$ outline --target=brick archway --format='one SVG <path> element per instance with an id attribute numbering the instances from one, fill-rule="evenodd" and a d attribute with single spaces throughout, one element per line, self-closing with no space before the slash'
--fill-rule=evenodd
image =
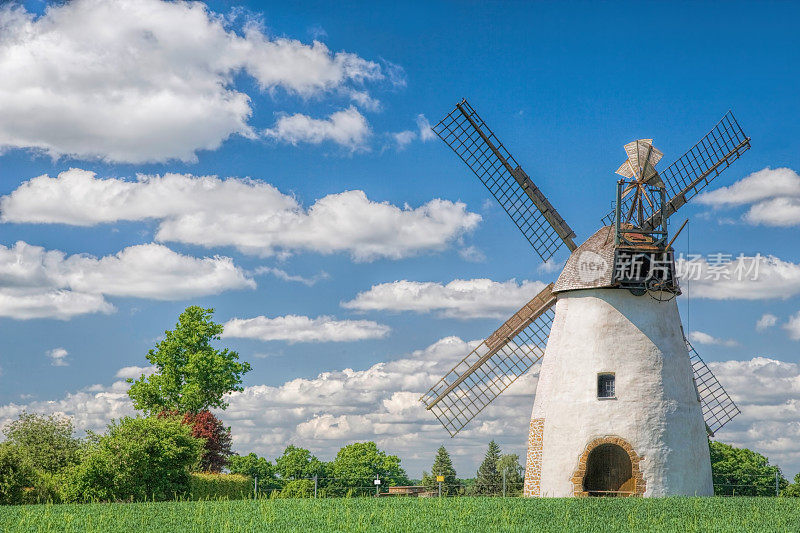
<path id="1" fill-rule="evenodd" d="M 573 475 L 571 480 L 573 484 L 573 494 L 576 496 L 588 496 L 589 494 L 584 491 L 584 481 L 587 471 L 587 463 L 591 452 L 600 445 L 611 444 L 619 446 L 628 454 L 631 464 L 633 487 L 633 496 L 642 496 L 646 488 L 646 484 L 639 467 L 639 462 L 643 459 L 633 449 L 631 445 L 623 439 L 615 436 L 604 436 L 606 437 L 597 438 L 588 443 L 579 459 L 577 467 Z"/>

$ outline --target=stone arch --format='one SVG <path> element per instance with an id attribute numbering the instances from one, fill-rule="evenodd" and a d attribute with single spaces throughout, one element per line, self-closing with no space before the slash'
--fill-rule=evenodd
<path id="1" fill-rule="evenodd" d="M 640 462 L 643 458 L 637 454 L 629 443 L 620 437 L 612 436 L 605 436 L 593 440 L 587 444 L 579 459 L 577 467 L 573 475 L 571 480 L 573 484 L 573 494 L 576 496 L 587 496 L 590 494 L 584 490 L 584 483 L 586 476 L 589 457 L 593 450 L 604 445 L 615 445 L 624 450 L 630 460 L 631 470 L 631 480 L 634 486 L 629 488 L 632 492 L 631 496 L 642 496 L 646 488 L 646 484 L 642 473 L 639 466 Z"/>

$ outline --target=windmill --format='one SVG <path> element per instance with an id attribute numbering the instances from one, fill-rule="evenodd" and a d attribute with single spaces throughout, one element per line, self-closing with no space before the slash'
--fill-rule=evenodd
<path id="1" fill-rule="evenodd" d="M 524 494 L 528 496 L 618 495 L 713 495 L 707 435 L 712 435 L 740 411 L 684 335 L 674 295 L 679 294 L 672 249 L 667 230 L 668 219 L 750 147 L 750 142 L 730 111 L 698 143 L 661 173 L 655 168 L 663 154 L 646 138 L 625 145 L 627 158 L 618 171 L 615 208 L 603 218 L 603 226 L 578 247 L 573 240 L 577 236 L 468 102 L 464 99 L 432 129 L 466 163 L 499 202 L 544 262 L 564 245 L 572 252 L 556 282 L 549 284 L 449 371 L 420 399 L 453 437 L 534 364 L 541 363 L 529 431 Z"/>

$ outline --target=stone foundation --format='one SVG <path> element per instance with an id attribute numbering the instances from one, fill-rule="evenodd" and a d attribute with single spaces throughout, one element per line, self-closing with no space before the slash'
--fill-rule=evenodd
<path id="1" fill-rule="evenodd" d="M 531 419 L 529 434 L 524 485 L 524 497 L 537 497 L 541 495 L 540 490 L 543 439 L 544 418 Z"/>

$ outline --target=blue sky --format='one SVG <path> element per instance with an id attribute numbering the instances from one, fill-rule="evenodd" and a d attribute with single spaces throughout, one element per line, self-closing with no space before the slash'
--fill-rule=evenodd
<path id="1" fill-rule="evenodd" d="M 623 143 L 650 136 L 670 163 L 697 141 L 731 108 L 752 141 L 752 148 L 709 189 L 742 184 L 691 203 L 673 219 L 673 229 L 687 216 L 692 220 L 675 245 L 678 252 L 775 256 L 760 285 L 690 286 L 679 302 L 686 332 L 698 332 L 696 346 L 745 410 L 720 439 L 762 450 L 792 473 L 800 469 L 800 454 L 785 440 L 800 433 L 800 421 L 790 413 L 800 384 L 799 358 L 800 262 L 798 248 L 800 181 L 797 6 L 789 4 L 658 4 L 420 3 L 412 7 L 391 4 L 306 2 L 302 8 L 285 3 L 209 2 L 206 7 L 156 2 L 98 4 L 86 0 L 49 10 L 40 1 L 2 9 L 0 46 L 0 173 L 0 253 L 0 287 L 9 291 L 0 302 L 0 418 L 13 417 L 23 406 L 73 413 L 82 430 L 129 411 L 120 378 L 147 364 L 145 354 L 188 304 L 214 307 L 216 320 L 293 317 L 323 318 L 333 335 L 309 343 L 301 337 L 302 319 L 266 323 L 290 340 L 224 339 L 254 366 L 244 382 L 249 389 L 222 418 L 232 424 L 238 449 L 273 456 L 288 439 L 328 459 L 347 440 L 372 439 L 402 457 L 412 475 L 428 466 L 440 441 L 455 448 L 457 467 L 469 472 L 488 439 L 497 438 L 509 451 L 522 452 L 535 375 L 504 406 L 513 406 L 513 417 L 487 413 L 489 422 L 453 442 L 410 402 L 434 377 L 468 345 L 491 331 L 558 272 L 547 271 L 490 195 L 445 145 L 419 128 L 446 115 L 460 98 L 466 96 L 582 239 L 592 234 L 610 207 Z M 92 312 L 37 303 L 35 319 L 21 315 L 19 300 L 68 291 Z M 202 195 L 192 188 L 199 179 L 185 176 L 182 187 L 164 177 L 136 182 L 136 175 L 164 175 L 218 176 L 209 186 L 238 183 L 241 190 Z M 99 191 L 104 185 L 118 192 L 139 182 L 140 195 L 112 205 Z M 294 198 L 297 204 L 285 213 L 306 221 L 269 224 L 271 209 Z M 25 275 L 13 272 L 20 241 L 45 250 L 30 251 Z M 363 391 L 361 400 L 323 393 L 327 386 Z M 333 208 L 307 220 L 307 208 L 327 197 Z M 416 238 L 380 228 L 419 223 Z M 343 191 L 364 191 L 363 203 L 344 203 Z M 319 394 L 318 404 L 291 403 L 310 391 Z M 418 290 L 415 312 L 407 292 L 387 299 L 392 290 Z M 363 292 L 373 306 L 361 312 L 353 302 Z M 46 174 L 35 189 L 23 183 Z M 395 361 L 394 371 L 373 365 Z M 136 245 L 138 254 L 115 256 Z M 287 393 L 277 406 L 266 400 Z M 279 414 L 295 406 L 297 417 Z M 47 356 L 60 347 L 67 356 Z M 438 363 L 425 359 L 446 352 Z M 447 283 L 465 279 L 459 290 Z"/>

